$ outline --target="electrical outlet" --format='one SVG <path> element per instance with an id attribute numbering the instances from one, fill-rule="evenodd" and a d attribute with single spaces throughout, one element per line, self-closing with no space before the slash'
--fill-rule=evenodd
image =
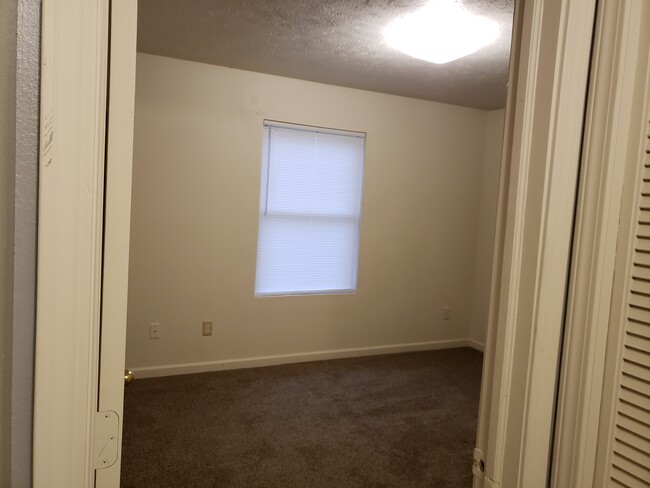
<path id="1" fill-rule="evenodd" d="M 443 320 L 450 320 L 451 318 L 451 308 L 450 306 L 446 306 L 444 307 L 443 308 Z"/>
<path id="2" fill-rule="evenodd" d="M 203 321 L 202 326 L 202 335 L 205 336 L 210 336 L 212 335 L 213 323 L 212 321 Z"/>
<path id="3" fill-rule="evenodd" d="M 160 323 L 150 323 L 150 333 L 149 335 L 150 339 L 159 339 L 160 337 Z"/>

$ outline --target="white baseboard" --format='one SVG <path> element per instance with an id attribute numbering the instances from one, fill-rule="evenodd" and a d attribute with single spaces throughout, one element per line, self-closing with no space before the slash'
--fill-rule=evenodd
<path id="1" fill-rule="evenodd" d="M 137 378 L 148 378 L 216 371 L 240 369 L 284 364 L 367 356 L 454 348 L 465 347 L 477 347 L 465 339 L 448 340 L 405 344 L 321 351 L 258 357 L 194 363 L 174 364 L 149 367 L 135 367 L 131 368 Z"/>
<path id="2" fill-rule="evenodd" d="M 468 347 L 470 347 L 477 350 L 481 352 L 485 352 L 485 346 L 484 344 L 479 342 L 472 339 L 467 339 L 466 342 Z"/>

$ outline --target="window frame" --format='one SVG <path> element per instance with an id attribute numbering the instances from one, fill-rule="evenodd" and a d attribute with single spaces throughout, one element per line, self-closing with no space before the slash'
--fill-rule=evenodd
<path id="1" fill-rule="evenodd" d="M 292 123 L 270 119 L 264 119 L 263 123 L 261 164 L 259 196 L 257 244 L 256 253 L 254 294 L 255 298 L 326 295 L 353 295 L 357 293 L 358 287 L 359 262 L 364 185 L 364 178 L 366 155 L 367 132 L 333 128 L 304 124 Z M 263 216 L 263 207 L 268 208 L 268 188 L 270 177 L 269 171 L 270 167 L 270 147 L 271 141 L 270 134 L 271 128 L 276 128 L 321 134 L 336 135 L 362 139 L 361 178 L 359 193 L 359 213 L 358 218 L 339 216 L 311 216 L 296 214 L 291 218 L 302 219 L 309 218 L 323 219 L 329 221 L 356 221 L 357 231 L 354 252 L 355 259 L 354 274 L 352 281 L 354 286 L 350 288 L 283 292 L 279 291 L 265 292 L 259 292 L 257 288 L 260 241 L 260 233 L 261 221 L 264 216 L 268 216 L 268 212 Z M 265 198 L 267 200 L 266 204 L 262 202 Z"/>

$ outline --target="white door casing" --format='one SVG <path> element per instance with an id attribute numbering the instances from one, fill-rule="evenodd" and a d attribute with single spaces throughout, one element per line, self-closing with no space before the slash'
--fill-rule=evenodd
<path id="1" fill-rule="evenodd" d="M 580 152 L 596 1 L 590 0 L 575 2 L 528 0 L 518 4 L 515 17 L 515 41 L 511 59 L 510 92 L 507 105 L 490 309 L 484 366 L 476 457 L 484 462 L 484 474 L 475 468 L 474 487 L 543 487 L 547 485 L 555 405 L 556 384 L 570 253 Z"/>

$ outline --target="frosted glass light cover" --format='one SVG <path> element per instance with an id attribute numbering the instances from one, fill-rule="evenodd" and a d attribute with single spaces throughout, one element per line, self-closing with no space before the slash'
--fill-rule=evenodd
<path id="1" fill-rule="evenodd" d="M 386 42 L 392 47 L 412 57 L 437 64 L 444 64 L 471 54 L 488 45 L 492 44 L 497 38 L 499 34 L 499 24 L 487 18 L 475 15 L 463 8 L 458 0 L 431 0 L 421 8 L 398 18 L 385 28 L 383 32 Z"/>

